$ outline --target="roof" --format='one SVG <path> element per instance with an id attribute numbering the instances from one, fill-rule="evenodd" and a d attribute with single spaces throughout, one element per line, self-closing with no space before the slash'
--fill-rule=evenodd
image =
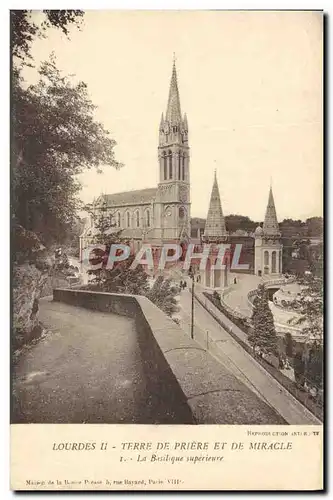
<path id="1" fill-rule="evenodd" d="M 177 76 L 176 65 L 174 60 L 173 65 L 172 74 L 169 91 L 168 106 L 167 105 L 166 119 L 169 123 L 174 124 L 180 123 L 182 121 L 181 116 L 181 111 L 179 93 L 178 89 Z"/>
<path id="2" fill-rule="evenodd" d="M 140 190 L 136 190 L 110 194 L 104 194 L 100 197 L 106 201 L 108 207 L 125 206 L 131 205 L 148 204 L 152 202 L 156 195 L 157 191 L 157 187 L 153 188 L 148 188 Z"/>
<path id="3" fill-rule="evenodd" d="M 207 237 L 221 237 L 227 235 L 226 230 L 224 217 L 222 209 L 219 190 L 215 170 L 214 177 L 214 181 L 212 190 L 211 195 L 209 208 L 207 217 L 205 225 L 204 236 Z"/>
<path id="4" fill-rule="evenodd" d="M 279 226 L 278 224 L 276 212 L 274 200 L 272 189 L 272 187 L 270 187 L 268 203 L 267 205 L 265 218 L 263 226 L 263 232 L 268 235 L 280 235 Z"/>

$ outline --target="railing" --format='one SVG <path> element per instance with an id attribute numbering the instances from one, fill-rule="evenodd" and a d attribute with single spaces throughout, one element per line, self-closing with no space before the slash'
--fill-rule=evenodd
<path id="1" fill-rule="evenodd" d="M 272 280 L 268 280 L 263 283 L 266 287 L 270 287 L 273 286 L 286 284 L 291 283 L 295 281 L 295 278 L 291 277 L 292 278 L 280 278 Z M 248 303 L 253 310 L 253 303 L 250 299 L 255 296 L 257 292 L 257 290 L 255 289 L 250 291 L 247 295 Z"/>

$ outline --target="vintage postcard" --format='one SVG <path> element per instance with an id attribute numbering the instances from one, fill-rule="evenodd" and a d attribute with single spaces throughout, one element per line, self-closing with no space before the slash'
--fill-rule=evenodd
<path id="1" fill-rule="evenodd" d="M 319 11 L 208 11 L 14 10 L 10 12 L 11 36 L 11 246 L 12 268 L 11 391 L 11 489 L 22 490 L 323 490 L 324 354 L 323 313 L 323 13 Z"/>

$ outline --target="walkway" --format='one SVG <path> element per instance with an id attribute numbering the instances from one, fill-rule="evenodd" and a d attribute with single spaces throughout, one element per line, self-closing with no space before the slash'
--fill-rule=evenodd
<path id="1" fill-rule="evenodd" d="M 240 313 L 244 316 L 251 317 L 252 313 L 252 308 L 248 299 L 248 294 L 251 290 L 255 290 L 258 286 L 260 284 L 275 278 L 272 276 L 261 278 L 255 275 L 240 274 L 232 276 L 230 280 L 232 284 L 223 297 L 224 302 L 235 311 Z M 289 311 L 276 306 L 272 301 L 268 302 L 273 315 L 275 324 L 278 329 L 289 331 L 295 335 L 300 335 L 300 329 L 293 327 L 288 321 L 293 320 L 298 316 L 296 312 Z M 236 276 L 237 282 L 235 285 L 233 282 L 233 277 Z"/>
<path id="2" fill-rule="evenodd" d="M 161 401 L 157 394 L 151 394 L 149 383 L 145 375 L 134 321 L 125 317 L 79 308 L 53 301 L 49 297 L 40 301 L 40 320 L 50 331 L 47 336 L 22 354 L 13 370 L 13 406 L 12 417 L 13 423 L 178 423 L 169 410 L 169 401 Z"/>
<path id="3" fill-rule="evenodd" d="M 211 353 L 241 381 L 273 408 L 290 424 L 320 424 L 322 423 L 300 403 L 275 379 L 243 349 L 197 300 L 195 300 L 195 322 L 194 337 L 204 347 L 209 349 Z M 180 294 L 181 318 L 181 326 L 189 335 L 190 331 L 191 299 L 191 292 L 186 290 Z M 202 295 L 203 289 L 200 285 L 196 285 L 196 293 L 202 302 L 206 303 L 216 316 L 221 318 L 226 326 L 232 328 L 234 333 L 242 338 L 247 336 Z"/>

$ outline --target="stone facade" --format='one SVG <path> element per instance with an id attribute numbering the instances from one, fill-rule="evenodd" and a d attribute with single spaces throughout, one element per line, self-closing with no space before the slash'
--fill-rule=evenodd
<path id="1" fill-rule="evenodd" d="M 281 236 L 277 219 L 272 187 L 270 187 L 269 196 L 263 227 L 258 226 L 254 234 L 255 240 L 255 275 L 274 274 L 282 274 L 282 249 Z"/>
<path id="2" fill-rule="evenodd" d="M 218 253 L 218 244 L 223 244 L 227 243 L 227 235 L 219 190 L 217 179 L 215 170 L 214 176 L 214 180 L 211 194 L 209 207 L 202 240 L 206 243 L 211 244 L 210 256 L 205 269 L 200 272 L 200 281 L 204 287 L 214 289 L 222 289 L 228 286 L 228 278 L 230 266 L 230 259 L 228 259 L 228 255 L 226 255 L 224 268 L 219 268 L 220 266 L 216 265 Z"/>

